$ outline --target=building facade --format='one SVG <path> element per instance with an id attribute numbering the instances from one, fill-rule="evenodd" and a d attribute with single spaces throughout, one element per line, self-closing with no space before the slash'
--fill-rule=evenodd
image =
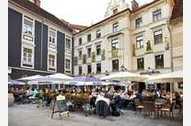
<path id="1" fill-rule="evenodd" d="M 131 7 L 123 0 L 111 0 L 109 3 L 105 13 L 105 18 L 101 21 L 88 27 L 72 24 L 62 19 L 59 19 L 41 8 L 39 0 L 9 0 L 8 9 L 8 36 L 8 58 L 9 74 L 12 79 L 38 74 L 45 75 L 57 72 L 76 76 L 81 75 L 93 75 L 99 77 L 109 73 L 126 70 L 138 73 L 145 73 L 150 70 L 154 70 L 160 73 L 164 73 L 177 70 L 182 70 L 183 54 L 183 43 L 182 20 L 180 12 L 182 11 L 181 4 L 182 0 L 154 0 L 151 2 L 141 6 L 134 0 L 131 1 Z"/>
<path id="2" fill-rule="evenodd" d="M 119 6 L 123 4 L 116 4 L 116 8 L 112 3 L 118 3 L 112 0 L 111 1 L 108 8 L 107 7 L 106 17 L 105 19 L 85 29 L 74 35 L 74 75 L 85 75 L 92 74 L 96 76 L 100 76 L 105 74 L 123 70 L 126 70 L 134 72 L 143 73 L 149 70 L 154 70 L 159 72 L 164 73 L 172 71 L 173 67 L 172 62 L 178 62 L 176 61 L 172 61 L 171 42 L 171 38 L 170 21 L 174 4 L 174 0 L 155 0 L 147 4 L 141 6 L 134 0 L 132 0 L 131 5 L 132 5 L 130 10 L 127 4 L 125 10 L 124 7 Z M 116 12 L 115 10 L 120 10 L 120 8 L 124 8 L 120 11 Z M 122 1 L 117 2 L 122 3 Z"/>
<path id="3" fill-rule="evenodd" d="M 27 0 L 9 0 L 8 3 L 8 60 L 9 74 L 13 80 L 21 77 L 39 74 L 44 75 L 55 73 L 55 72 L 64 73 L 71 75 L 72 73 L 72 64 L 73 42 L 72 29 L 68 25 L 64 23 L 59 19 L 41 8 L 40 7 L 40 1 L 36 0 L 32 2 Z"/>

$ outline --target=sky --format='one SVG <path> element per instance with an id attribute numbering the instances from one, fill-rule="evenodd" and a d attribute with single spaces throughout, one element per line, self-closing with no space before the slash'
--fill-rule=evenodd
<path id="1" fill-rule="evenodd" d="M 103 19 L 108 4 L 110 0 L 41 0 L 41 7 L 47 11 L 53 14 L 57 17 L 61 19 L 61 18 L 71 23 L 76 24 L 88 26 L 93 24 Z M 137 0 L 137 2 L 141 5 L 149 2 L 153 0 Z M 131 5 L 130 2 L 132 0 L 126 0 L 129 5 Z"/>

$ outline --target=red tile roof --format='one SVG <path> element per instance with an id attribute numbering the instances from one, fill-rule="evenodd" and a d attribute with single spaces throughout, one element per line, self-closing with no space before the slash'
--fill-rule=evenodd
<path id="1" fill-rule="evenodd" d="M 174 5 L 171 17 L 171 20 L 181 17 L 183 17 L 183 0 L 174 0 L 175 5 Z"/>
<path id="2" fill-rule="evenodd" d="M 13 2 L 20 5 L 21 6 L 41 16 L 47 19 L 60 26 L 62 26 L 62 27 L 67 29 L 72 32 L 72 30 L 68 25 L 68 24 L 63 23 L 61 20 L 52 14 L 41 8 L 28 0 L 9 0 L 9 2 Z"/>

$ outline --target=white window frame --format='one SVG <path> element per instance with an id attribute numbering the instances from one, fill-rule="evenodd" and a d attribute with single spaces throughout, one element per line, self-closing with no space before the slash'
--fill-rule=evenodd
<path id="1" fill-rule="evenodd" d="M 79 60 L 82 60 L 83 58 L 82 50 L 78 50 L 78 54 Z M 81 57 L 80 55 L 79 51 L 80 53 L 81 51 Z"/>
<path id="2" fill-rule="evenodd" d="M 160 44 L 163 43 L 163 37 L 164 33 L 163 35 L 163 29 L 162 28 L 154 31 L 153 32 L 154 45 Z M 155 36 L 157 36 L 161 34 L 162 35 L 162 39 L 161 42 L 157 43 L 155 43 Z"/>
<path id="3" fill-rule="evenodd" d="M 97 40 L 99 38 L 101 38 L 101 30 L 99 28 L 96 32 L 96 36 Z M 99 35 L 100 35 L 100 36 L 99 37 Z"/>
<path id="4" fill-rule="evenodd" d="M 139 28 L 143 25 L 143 21 L 142 17 L 138 17 L 140 18 L 136 18 L 135 21 L 135 28 Z M 139 20 L 140 22 L 136 22 Z M 140 19 L 141 19 L 142 20 L 140 20 Z"/>
<path id="5" fill-rule="evenodd" d="M 113 51 L 113 46 L 112 45 L 115 43 L 117 43 L 118 47 L 117 45 L 116 49 L 119 49 L 119 45 L 120 47 L 119 42 L 119 38 L 114 38 L 111 40 L 111 47 Z"/>
<path id="6" fill-rule="evenodd" d="M 48 68 L 47 66 L 48 70 L 49 71 L 53 71 L 54 73 L 57 69 L 57 56 L 55 52 L 55 54 L 53 53 L 48 53 L 47 64 Z M 49 55 L 53 55 L 55 57 L 54 62 L 54 66 L 50 65 L 49 62 Z M 54 70 L 50 70 L 50 68 L 56 69 Z"/>
<path id="7" fill-rule="evenodd" d="M 54 29 L 50 27 L 49 29 L 48 27 L 48 47 L 51 48 L 56 49 L 57 47 L 57 31 Z M 54 43 L 50 41 L 50 36 L 51 38 L 52 39 L 53 34 L 52 36 L 51 32 L 54 33 L 55 37 L 53 37 L 55 41 Z"/>
<path id="8" fill-rule="evenodd" d="M 26 15 L 23 15 L 22 23 L 23 21 L 22 26 L 22 38 L 21 36 L 22 40 L 23 41 L 34 45 L 34 35 L 35 31 L 34 33 L 35 30 L 34 19 L 33 19 L 30 17 Z M 32 34 L 24 33 L 24 29 L 25 23 L 24 24 L 25 21 L 26 20 L 32 23 Z"/>
<path id="9" fill-rule="evenodd" d="M 21 67 L 26 68 L 34 68 L 34 48 L 29 46 L 22 46 L 21 51 Z M 24 59 L 24 48 L 31 49 L 32 51 L 31 60 L 30 64 L 29 62 L 25 62 Z M 23 64 L 27 64 L 32 66 L 30 67 L 31 66 L 26 66 Z"/>
<path id="10" fill-rule="evenodd" d="M 156 9 L 158 10 L 154 10 L 152 13 L 153 22 L 154 22 L 158 21 L 162 19 L 162 9 Z M 160 11 L 160 16 L 157 15 L 157 17 L 155 13 L 159 13 Z"/>
<path id="11" fill-rule="evenodd" d="M 144 36 L 142 35 L 140 35 L 136 37 L 136 47 L 137 49 L 141 49 L 144 48 Z M 142 43 L 139 41 L 142 40 Z"/>
<path id="12" fill-rule="evenodd" d="M 65 49 L 70 50 L 71 50 L 72 46 L 72 41 L 71 37 L 66 37 L 65 40 Z M 70 47 L 68 49 L 67 44 L 67 39 L 70 40 Z"/>
<path id="13" fill-rule="evenodd" d="M 66 59 L 65 60 L 65 69 L 67 70 L 71 70 L 71 59 Z M 67 61 L 68 60 L 69 60 L 69 68 L 67 68 L 67 64 L 68 66 Z"/>
<path id="14" fill-rule="evenodd" d="M 91 47 L 87 47 L 87 58 L 91 58 L 92 54 L 92 48 Z M 89 48 L 91 50 L 90 53 L 90 55 L 89 55 L 88 51 L 89 53 Z"/>
<path id="15" fill-rule="evenodd" d="M 115 22 L 112 26 L 112 30 L 113 32 L 114 33 L 119 31 L 119 22 Z"/>

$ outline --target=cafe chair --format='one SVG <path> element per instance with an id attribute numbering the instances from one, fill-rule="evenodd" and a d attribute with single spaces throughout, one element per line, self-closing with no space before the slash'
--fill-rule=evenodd
<path id="1" fill-rule="evenodd" d="M 176 103 L 174 102 L 173 102 L 169 105 L 167 104 L 166 106 L 161 108 L 160 110 L 162 115 L 166 117 L 166 116 L 170 119 L 174 119 L 174 112 Z"/>
<path id="2" fill-rule="evenodd" d="M 138 111 L 140 113 L 143 111 L 144 107 L 140 100 L 137 98 L 134 99 L 134 100 L 136 111 L 136 115 Z"/>

